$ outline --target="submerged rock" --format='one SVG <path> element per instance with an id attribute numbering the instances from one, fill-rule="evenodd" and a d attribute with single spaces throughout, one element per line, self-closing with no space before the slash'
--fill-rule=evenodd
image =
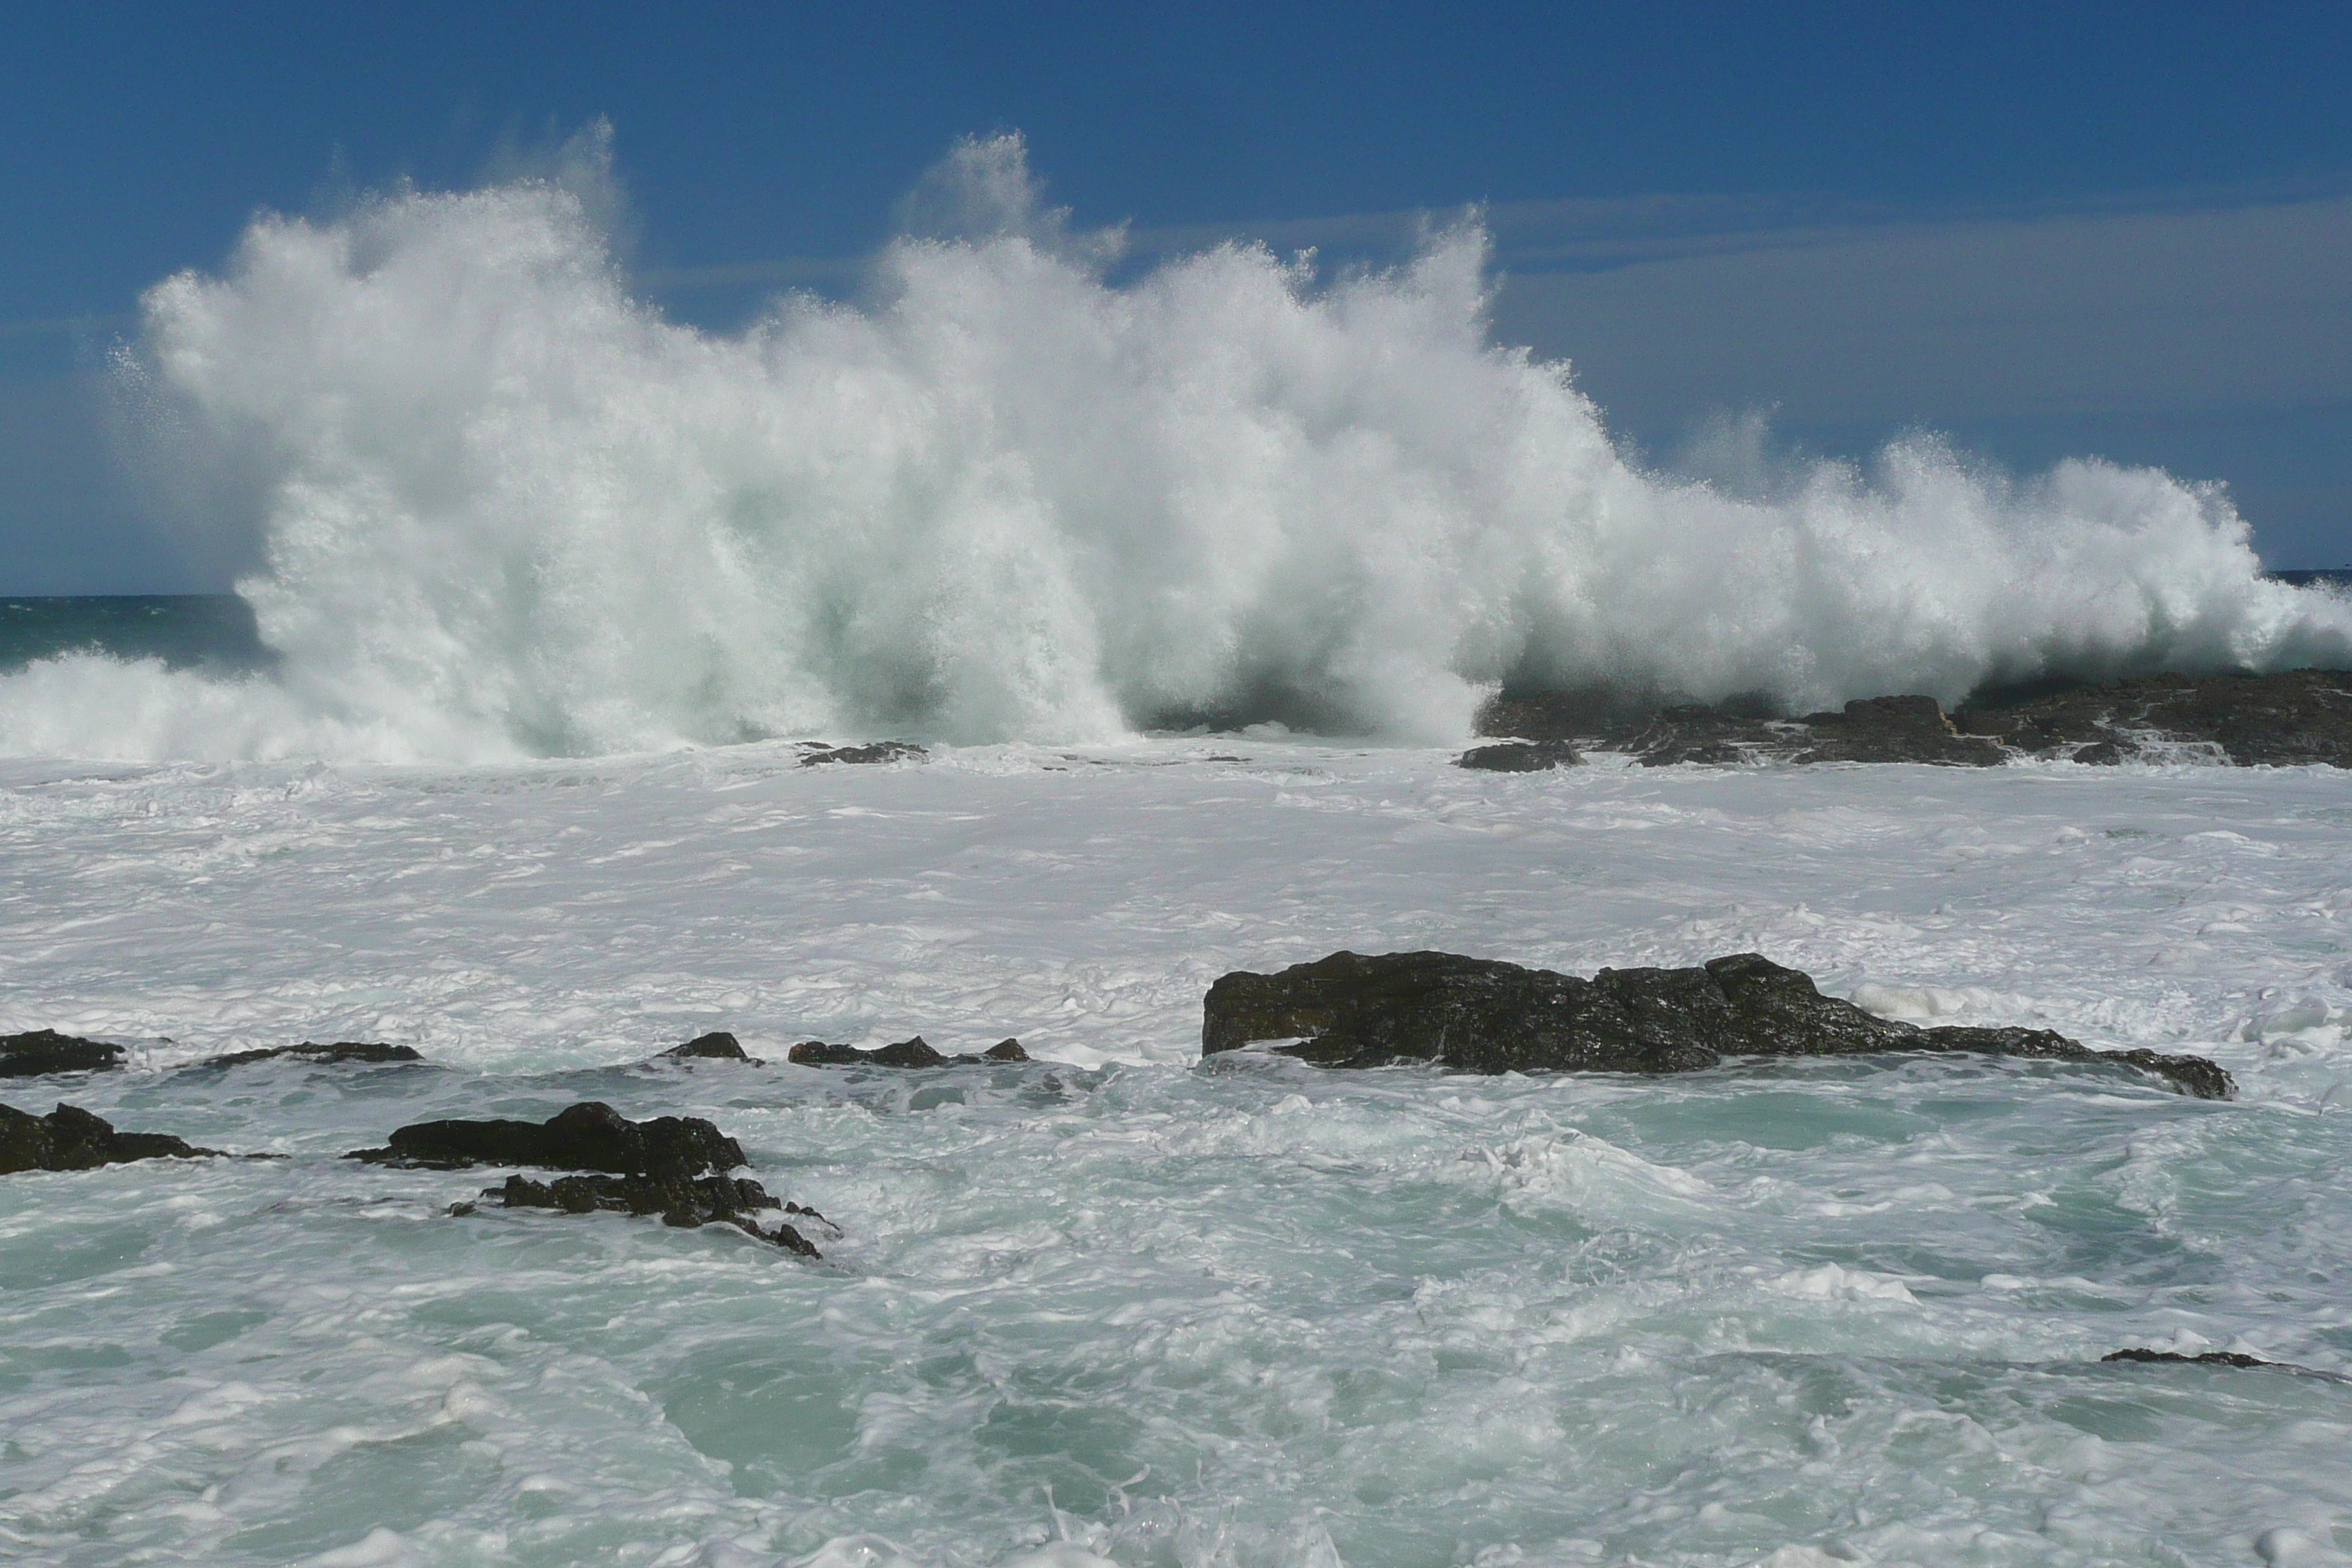
<path id="1" fill-rule="evenodd" d="M 835 747 L 814 742 L 803 743 L 799 760 L 802 766 L 839 763 L 849 764 L 870 764 L 924 760 L 928 755 L 927 749 L 920 745 L 900 741 L 882 741 L 860 745 Z"/>
<path id="2" fill-rule="evenodd" d="M 812 1040 L 793 1046 L 786 1058 L 794 1064 L 818 1066 L 862 1065 L 909 1069 L 1003 1063 L 1018 1063 L 1031 1060 L 1017 1040 L 1010 1037 L 977 1055 L 943 1056 L 918 1036 L 908 1040 L 870 1050 Z"/>
<path id="3" fill-rule="evenodd" d="M 247 1050 L 209 1058 L 196 1065 L 208 1068 L 226 1068 L 274 1059 L 290 1059 L 323 1065 L 358 1064 L 373 1065 L 420 1063 L 425 1058 L 412 1047 L 379 1043 L 342 1042 L 323 1045 L 306 1042 L 294 1046 Z"/>
<path id="4" fill-rule="evenodd" d="M 47 1029 L 0 1037 L 0 1078 L 37 1076 L 56 1072 L 108 1070 L 119 1068 L 123 1055 L 122 1047 L 64 1035 Z"/>
<path id="5" fill-rule="evenodd" d="M 747 1163 L 740 1145 L 703 1118 L 668 1117 L 632 1122 L 603 1102 L 576 1103 L 542 1123 L 511 1120 L 438 1121 L 403 1126 L 391 1133 L 387 1147 L 355 1151 L 346 1157 L 371 1162 L 431 1168 L 456 1168 L 480 1163 L 514 1164 L 675 1179 L 729 1172 Z"/>
<path id="6" fill-rule="evenodd" d="M 221 1157 L 223 1152 L 194 1146 L 173 1135 L 117 1131 L 110 1122 L 87 1110 L 60 1103 L 45 1118 L 0 1104 L 0 1174 L 33 1170 L 70 1171 L 155 1158 Z"/>
<path id="7" fill-rule="evenodd" d="M 1318 1065 L 1360 1068 L 1423 1060 L 1472 1072 L 1593 1070 L 1662 1074 L 1713 1067 L 1727 1056 L 1823 1056 L 1899 1051 L 1949 1051 L 2118 1064 L 2148 1072 L 2184 1094 L 2229 1099 L 2234 1087 L 2226 1071 L 2204 1058 L 2142 1050 L 2096 1051 L 2049 1030 L 1979 1027 L 1925 1028 L 1876 1016 L 1847 1001 L 1821 995 L 1810 976 L 1750 952 L 1717 958 L 1700 967 L 1601 970 L 1590 979 L 1431 951 L 1370 957 L 1344 952 L 1269 974 L 1236 971 L 1215 981 L 1204 999 L 1203 1057 L 1265 1041 L 1291 1042 L 1273 1048 Z"/>
<path id="8" fill-rule="evenodd" d="M 1465 769 L 1501 772 L 1534 772 L 1575 765 L 1582 761 L 1573 744 L 1564 741 L 1523 742 L 1514 741 L 1472 748 L 1456 759 L 1456 765 Z"/>
<path id="9" fill-rule="evenodd" d="M 667 1226 L 694 1228 L 707 1223 L 727 1223 L 810 1259 L 822 1257 L 819 1251 L 793 1225 L 780 1220 L 765 1229 L 752 1216 L 764 1211 L 777 1210 L 833 1229 L 817 1211 L 775 1199 L 758 1182 L 746 1178 L 709 1175 L 696 1179 L 627 1174 L 571 1175 L 542 1183 L 515 1173 L 501 1185 L 483 1189 L 482 1198 L 498 1200 L 505 1208 L 548 1208 L 572 1214 L 609 1211 L 641 1215 L 658 1214 Z M 477 1205 L 464 1203 L 454 1206 L 453 1214 L 473 1213 Z"/>
<path id="10" fill-rule="evenodd" d="M 732 1060 L 762 1067 L 764 1062 L 747 1054 L 732 1033 L 715 1031 L 659 1053 L 653 1059 L 656 1061 Z"/>

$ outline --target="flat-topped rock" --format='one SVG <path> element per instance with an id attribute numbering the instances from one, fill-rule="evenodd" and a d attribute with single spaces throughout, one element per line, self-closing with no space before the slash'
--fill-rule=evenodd
<path id="1" fill-rule="evenodd" d="M 743 1062 L 754 1066 L 766 1065 L 759 1058 L 749 1057 L 732 1033 L 714 1031 L 656 1054 L 655 1061 L 728 1060 Z"/>
<path id="2" fill-rule="evenodd" d="M 119 1131 L 109 1121 L 85 1110 L 60 1103 L 45 1118 L 0 1104 L 0 1174 L 33 1170 L 72 1171 L 149 1159 L 219 1157 L 223 1152 L 194 1146 L 173 1135 Z"/>
<path id="3" fill-rule="evenodd" d="M 2126 1348 L 2101 1356 L 2102 1363 L 2130 1363 L 2220 1365 L 2236 1368 L 2247 1368 L 2284 1364 L 2242 1352 L 2213 1351 L 2193 1354 L 2141 1348 Z"/>
<path id="4" fill-rule="evenodd" d="M 352 1042 L 316 1044 L 306 1042 L 295 1046 L 254 1049 L 208 1058 L 197 1065 L 208 1068 L 227 1068 L 270 1060 L 292 1060 L 320 1065 L 387 1065 L 421 1063 L 425 1058 L 413 1047 L 381 1043 Z"/>
<path id="5" fill-rule="evenodd" d="M 26 1077 L 62 1072 L 111 1070 L 121 1066 L 124 1049 L 120 1046 L 64 1035 L 49 1028 L 0 1037 L 0 1078 Z"/>
<path id="6" fill-rule="evenodd" d="M 1016 1039 L 1008 1038 L 979 1054 L 943 1056 L 919 1036 L 903 1042 L 870 1049 L 815 1041 L 803 1042 L 791 1047 L 787 1059 L 794 1064 L 816 1066 L 873 1066 L 904 1069 L 1024 1062 L 1031 1059 Z"/>
<path id="7" fill-rule="evenodd" d="M 2006 1027 L 1924 1027 L 1878 1017 L 1847 1001 L 1822 995 L 1810 976 L 1753 953 L 1727 955 L 1691 968 L 1602 969 L 1589 979 L 1505 963 L 1433 952 L 1368 956 L 1344 952 L 1269 974 L 1238 971 L 1216 980 L 1204 998 L 1203 1057 L 1259 1043 L 1320 1066 L 1363 1068 L 1423 1060 L 1470 1072 L 1549 1071 L 1678 1072 L 1707 1068 L 1734 1056 L 1828 1056 L 1900 1051 L 1948 1051 L 2112 1064 L 2150 1074 L 2178 1091 L 2203 1098 L 2229 1099 L 2235 1089 L 2226 1071 L 2205 1058 L 2143 1050 L 2096 1051 L 2052 1031 Z"/>
<path id="8" fill-rule="evenodd" d="M 411 1124 L 394 1131 L 386 1147 L 356 1151 L 347 1157 L 371 1162 L 435 1168 L 456 1168 L 477 1164 L 509 1164 L 674 1179 L 725 1173 L 748 1163 L 739 1143 L 702 1118 L 664 1117 L 633 1122 L 603 1102 L 575 1104 L 541 1123 L 512 1120 L 446 1120 Z"/>

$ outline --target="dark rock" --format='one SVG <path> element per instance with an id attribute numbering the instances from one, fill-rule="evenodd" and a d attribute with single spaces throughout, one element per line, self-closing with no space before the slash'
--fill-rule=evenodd
<path id="1" fill-rule="evenodd" d="M 923 760 L 929 755 L 926 748 L 915 743 L 898 741 L 881 741 L 862 745 L 833 747 L 813 742 L 803 743 L 799 762 L 803 766 L 838 763 L 854 764 L 869 764 Z"/>
<path id="2" fill-rule="evenodd" d="M 2085 763 L 2105 763 L 2203 745 L 2239 765 L 2324 763 L 2352 768 L 2352 671 L 2308 669 L 2261 676 L 2224 675 L 2196 678 L 2168 674 L 2015 695 L 1994 690 L 1972 697 L 1955 718 L 1963 731 L 1994 738 L 2021 751 Z"/>
<path id="3" fill-rule="evenodd" d="M 306 1042 L 295 1046 L 248 1050 L 210 1058 L 196 1065 L 210 1068 L 226 1068 L 267 1060 L 286 1058 L 324 1065 L 357 1064 L 383 1065 L 423 1062 L 424 1057 L 412 1047 L 377 1043 L 343 1042 L 323 1045 Z"/>
<path id="4" fill-rule="evenodd" d="M 822 1254 L 792 1224 L 780 1222 L 764 1230 L 751 1217 L 760 1211 L 777 1210 L 826 1225 L 822 1215 L 795 1204 L 782 1204 L 754 1180 L 718 1175 L 692 1178 L 640 1174 L 571 1175 L 542 1183 L 515 1173 L 501 1185 L 484 1189 L 482 1197 L 499 1199 L 504 1206 L 547 1208 L 575 1214 L 608 1211 L 641 1215 L 659 1214 L 667 1226 L 694 1228 L 707 1223 L 728 1223 L 802 1256 L 816 1259 Z M 452 1212 L 475 1212 L 475 1204 L 454 1205 Z"/>
<path id="5" fill-rule="evenodd" d="M 1456 759 L 1456 765 L 1470 770 L 1503 772 L 1536 772 L 1579 764 L 1582 759 L 1573 745 L 1564 741 L 1544 741 L 1537 742 L 1509 742 L 1472 748 Z"/>
<path id="6" fill-rule="evenodd" d="M 748 1056 L 731 1033 L 720 1031 L 707 1034 L 657 1054 L 655 1060 L 729 1060 L 744 1062 L 753 1066 L 766 1065 L 761 1059 Z"/>
<path id="7" fill-rule="evenodd" d="M 123 1051 L 121 1047 L 59 1034 L 53 1030 L 46 1029 L 0 1037 L 0 1078 L 34 1076 L 56 1072 L 107 1070 L 120 1068 Z"/>
<path id="8" fill-rule="evenodd" d="M 2124 1362 L 2157 1363 L 2215 1364 L 2241 1368 L 2283 1364 L 2242 1352 L 2209 1352 L 2193 1355 L 2143 1348 L 2127 1348 L 2102 1356 L 2102 1363 Z"/>
<path id="9" fill-rule="evenodd" d="M 372 1162 L 433 1168 L 456 1168 L 477 1163 L 516 1164 L 677 1180 L 709 1173 L 723 1173 L 747 1163 L 741 1147 L 706 1119 L 668 1117 L 632 1122 L 604 1102 L 584 1102 L 569 1108 L 542 1123 L 507 1120 L 432 1121 L 404 1126 L 391 1134 L 387 1148 L 355 1151 L 348 1157 Z"/>
<path id="10" fill-rule="evenodd" d="M 69 1171 L 154 1158 L 188 1158 L 219 1156 L 222 1152 L 193 1146 L 172 1135 L 117 1131 L 110 1123 L 89 1111 L 60 1103 L 47 1118 L 0 1104 L 0 1174 L 32 1170 Z"/>
<path id="11" fill-rule="evenodd" d="M 2053 1032 L 2018 1028 L 1923 1028 L 1875 1016 L 1851 1003 L 1822 995 L 1809 976 L 1752 953 L 1720 957 L 1698 968 L 1601 970 L 1591 980 L 1497 962 L 1429 952 L 1368 957 L 1345 952 L 1270 974 L 1237 972 L 1216 980 L 1204 998 L 1203 1057 L 1263 1041 L 1290 1041 L 1274 1048 L 1319 1065 L 1359 1068 L 1423 1060 L 1472 1072 L 1585 1070 L 1659 1073 L 1710 1068 L 1727 1056 L 1814 1056 L 1927 1050 L 2116 1063 L 2150 1073 L 2183 1093 L 2229 1099 L 2234 1089 L 2227 1072 L 2207 1059 L 2140 1050 L 2097 1052 Z"/>
<path id="12" fill-rule="evenodd" d="M 1030 1059 L 1017 1040 L 1009 1038 L 978 1055 L 942 1056 L 918 1036 L 908 1040 L 870 1050 L 818 1041 L 804 1042 L 791 1047 L 787 1059 L 794 1064 L 816 1066 L 871 1066 L 911 1069 L 999 1063 L 1026 1062 Z"/>
<path id="13" fill-rule="evenodd" d="M 2307 669 L 2270 675 L 2154 676 L 2095 684 L 2059 680 L 1979 691 L 1948 720 L 1930 696 L 1878 697 L 1847 703 L 1843 710 L 1790 717 L 1754 694 L 1707 704 L 1677 701 L 1663 694 L 1586 687 L 1557 691 L 1506 691 L 1481 708 L 1477 733 L 1631 753 L 1645 764 L 1759 763 L 1910 762 L 1953 765 L 1990 765 L 2022 753 L 2098 765 L 2198 750 L 2241 765 L 2326 763 L 2352 768 L 2352 671 Z"/>

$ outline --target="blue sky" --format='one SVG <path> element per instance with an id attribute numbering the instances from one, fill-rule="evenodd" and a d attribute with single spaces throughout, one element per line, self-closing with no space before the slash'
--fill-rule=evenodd
<path id="1" fill-rule="evenodd" d="M 1775 440 L 1800 452 L 1866 453 L 1893 431 L 1923 424 L 2021 468 L 2087 452 L 2229 482 L 2274 565 L 2352 562 L 2352 7 L 2101 5 L 1223 6 L 278 5 L 6 7 L 0 25 L 0 592 L 97 592 L 217 587 L 146 527 L 108 451 L 101 358 L 147 285 L 179 268 L 216 266 L 255 209 L 311 210 L 396 177 L 465 185 L 604 115 L 614 125 L 639 279 L 677 316 L 726 327 L 778 287 L 836 287 L 887 233 L 893 204 L 960 134 L 1018 128 L 1052 194 L 1084 224 L 1128 221 L 1143 257 L 1237 234 L 1376 258 L 1408 244 L 1419 213 L 1485 203 L 1504 273 L 1497 332 L 1571 362 L 1618 431 L 1659 462 L 1702 462 L 1711 420 L 1770 409 Z"/>

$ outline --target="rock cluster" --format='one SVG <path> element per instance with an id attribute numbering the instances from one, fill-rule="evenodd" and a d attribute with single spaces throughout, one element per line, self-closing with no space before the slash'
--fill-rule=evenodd
<path id="1" fill-rule="evenodd" d="M 33 1170 L 72 1171 L 154 1158 L 218 1157 L 222 1152 L 191 1145 L 177 1137 L 164 1134 L 118 1131 L 110 1122 L 89 1111 L 60 1103 L 45 1118 L 0 1104 L 0 1174 Z"/>
<path id="2" fill-rule="evenodd" d="M 781 1210 L 823 1221 L 814 1211 L 782 1204 L 752 1180 L 730 1174 L 748 1163 L 739 1143 L 704 1118 L 667 1117 L 633 1122 L 602 1101 L 575 1104 L 541 1123 L 513 1120 L 440 1121 L 406 1125 L 393 1131 L 385 1147 L 353 1151 L 349 1159 L 442 1170 L 481 1164 L 513 1164 L 590 1173 L 541 1182 L 517 1175 L 482 1194 L 509 1207 L 543 1207 L 578 1214 L 605 1210 L 662 1216 L 666 1224 L 688 1227 L 716 1221 L 731 1224 L 803 1256 L 817 1257 L 816 1247 L 789 1223 L 763 1230 L 751 1217 L 758 1211 Z M 472 1212 L 474 1205 L 459 1205 L 457 1212 Z"/>
<path id="3" fill-rule="evenodd" d="M 1490 700 L 1477 716 L 1478 733 L 1517 740 L 1474 749 L 1457 759 L 1462 766 L 1521 771 L 1574 762 L 1578 748 L 1627 753 L 1643 764 L 1761 763 L 1901 762 L 1986 767 L 2021 754 L 2092 763 L 2200 750 L 2238 765 L 2323 763 L 2352 768 L 2352 671 L 2308 669 L 2271 675 L 2158 676 L 2043 689 L 1981 692 L 1948 717 L 1929 695 L 1887 696 L 1848 701 L 1841 710 L 1786 716 L 1767 698 L 1750 695 L 1705 705 L 1591 689 L 1548 693 L 1509 692 Z"/>
<path id="4" fill-rule="evenodd" d="M 1320 1065 L 1358 1068 L 1421 1060 L 1473 1072 L 1592 1070 L 1659 1074 L 1708 1068 L 1728 1056 L 1827 1056 L 1894 1051 L 1948 1051 L 2117 1064 L 2152 1074 L 2179 1091 L 2203 1098 L 2228 1099 L 2235 1089 L 2226 1071 L 2204 1058 L 2143 1050 L 2095 1051 L 2053 1032 L 2021 1028 L 1921 1027 L 1875 1016 L 1851 1003 L 1820 994 L 1811 977 L 1752 953 L 1730 955 L 1691 968 L 1601 969 L 1591 979 L 1432 951 L 1370 957 L 1344 952 L 1269 974 L 1236 971 L 1215 981 L 1204 999 L 1203 1057 L 1271 1040 L 1281 1052 Z"/>
<path id="5" fill-rule="evenodd" d="M 49 1028 L 0 1037 L 0 1078 L 26 1077 L 58 1072 L 110 1070 L 120 1067 L 123 1054 L 122 1047 L 62 1035 Z"/>
<path id="6" fill-rule="evenodd" d="M 816 1041 L 800 1043 L 790 1049 L 787 1059 L 796 1065 L 841 1066 L 862 1065 L 907 1069 L 932 1068 L 940 1067 L 1025 1062 L 1030 1059 L 1017 1039 L 1008 1038 L 981 1053 L 945 1057 L 918 1036 L 908 1040 L 871 1049 Z"/>
<path id="7" fill-rule="evenodd" d="M 1538 742 L 1504 742 L 1469 749 L 1457 759 L 1457 765 L 1473 770 L 1498 772 L 1535 772 L 1578 764 L 1582 759 L 1572 743 L 1565 741 L 1545 741 Z"/>

